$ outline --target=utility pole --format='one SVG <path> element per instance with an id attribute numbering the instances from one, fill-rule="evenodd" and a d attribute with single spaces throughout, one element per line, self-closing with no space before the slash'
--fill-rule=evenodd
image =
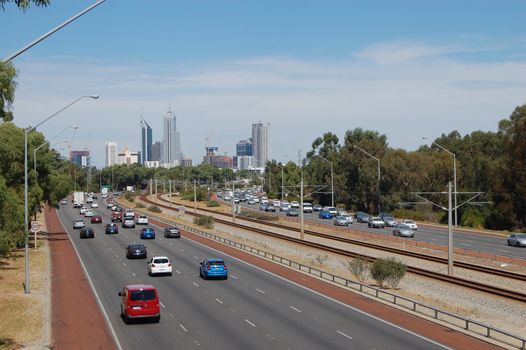
<path id="1" fill-rule="evenodd" d="M 452 217 L 452 196 L 451 192 L 452 188 L 450 180 L 448 183 L 448 273 L 449 275 L 453 275 L 453 253 L 454 249 L 453 244 L 453 240 Z"/>
<path id="2" fill-rule="evenodd" d="M 172 182 L 173 181 L 169 180 L 169 206 L 172 207 Z"/>
<path id="3" fill-rule="evenodd" d="M 194 178 L 194 213 L 196 213 L 196 208 L 197 204 L 196 203 L 196 181 Z"/>
<path id="4" fill-rule="evenodd" d="M 300 193 L 300 240 L 304 240 L 304 219 L 303 204 L 303 200 L 304 194 L 303 196 L 304 189 L 304 185 L 303 170 L 301 174 Z"/>
<path id="5" fill-rule="evenodd" d="M 234 185 L 234 181 L 232 181 L 232 194 L 231 198 L 232 206 L 232 222 L 235 223 L 235 217 L 236 211 L 234 199 L 234 192 L 235 190 Z"/>
<path id="6" fill-rule="evenodd" d="M 150 196 L 152 196 L 153 186 L 153 182 L 151 178 L 149 181 L 150 183 L 149 188 Z"/>

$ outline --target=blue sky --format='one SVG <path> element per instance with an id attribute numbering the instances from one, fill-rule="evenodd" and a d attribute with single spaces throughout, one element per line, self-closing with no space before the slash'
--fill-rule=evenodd
<path id="1" fill-rule="evenodd" d="M 346 130 L 360 127 L 386 133 L 390 146 L 412 150 L 422 144 L 422 136 L 437 137 L 443 132 L 457 130 L 464 134 L 476 130 L 495 130 L 500 119 L 507 118 L 515 107 L 526 102 L 526 2 L 517 0 L 492 1 L 312 1 L 136 1 L 110 0 L 14 60 L 19 72 L 18 89 L 14 106 L 15 120 L 19 126 L 35 124 L 81 95 L 100 94 L 101 100 L 80 102 L 44 126 L 42 130 L 49 138 L 66 125 L 79 125 L 73 147 L 91 149 L 95 165 L 103 165 L 104 141 L 117 141 L 121 150 L 125 145 L 137 150 L 140 145 L 138 120 L 142 112 L 154 129 L 154 139 L 161 139 L 161 118 L 170 105 L 177 116 L 184 154 L 200 163 L 207 138 L 223 152 L 233 155 L 236 141 L 250 137 L 251 124 L 260 120 L 271 123 L 271 156 L 279 161 L 297 160 L 297 149 L 307 151 L 315 138 L 330 130 L 341 137 Z M 0 55 L 5 57 L 95 1 L 54 0 L 49 8 L 32 8 L 22 13 L 9 4 L 0 15 L 0 32 L 10 34 L 1 36 Z"/>

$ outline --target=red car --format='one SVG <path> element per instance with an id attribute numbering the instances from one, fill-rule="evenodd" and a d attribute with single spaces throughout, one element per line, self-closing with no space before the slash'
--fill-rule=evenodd
<path id="1" fill-rule="evenodd" d="M 100 215 L 96 215 L 91 218 L 91 223 L 102 223 L 102 217 Z"/>
<path id="2" fill-rule="evenodd" d="M 124 214 L 120 211 L 112 211 L 112 222 L 113 222 L 117 221 L 122 222 L 122 214 Z"/>
<path id="3" fill-rule="evenodd" d="M 128 323 L 134 319 L 151 319 L 157 324 L 160 320 L 160 302 L 156 288 L 151 285 L 128 285 L 123 288 L 123 291 L 118 293 L 121 298 L 121 316 L 126 323 Z"/>

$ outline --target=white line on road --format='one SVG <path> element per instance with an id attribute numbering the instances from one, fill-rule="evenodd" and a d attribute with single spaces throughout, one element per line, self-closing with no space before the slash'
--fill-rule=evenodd
<path id="1" fill-rule="evenodd" d="M 175 270 L 177 274 L 181 274 L 182 273 L 178 270 Z"/>
<path id="2" fill-rule="evenodd" d="M 119 258 L 119 255 L 115 254 L 116 258 Z"/>
<path id="3" fill-rule="evenodd" d="M 223 304 L 223 301 L 219 300 L 221 299 L 216 298 L 215 299 L 218 303 Z"/>
<path id="4" fill-rule="evenodd" d="M 245 323 L 246 322 L 252 326 L 252 327 L 256 327 L 256 325 L 251 322 L 247 319 L 245 319 Z"/>
<path id="5" fill-rule="evenodd" d="M 293 306 L 288 305 L 290 306 L 288 307 L 296 311 L 297 312 L 301 313 L 301 310 L 298 309 Z"/>
<path id="6" fill-rule="evenodd" d="M 185 328 L 183 324 L 179 324 L 179 325 L 184 332 L 187 333 L 188 333 L 187 329 Z"/>
<path id="7" fill-rule="evenodd" d="M 193 257 L 196 259 L 198 259 L 200 258 L 194 255 Z"/>
<path id="8" fill-rule="evenodd" d="M 197 283 L 193 282 L 192 281 L 193 285 L 196 285 L 194 286 L 199 287 L 199 285 Z"/>
<path id="9" fill-rule="evenodd" d="M 166 308 L 164 304 L 161 302 L 160 303 L 161 307 Z"/>
<path id="10" fill-rule="evenodd" d="M 126 263 L 123 262 L 123 266 L 126 266 Z"/>
<path id="11" fill-rule="evenodd" d="M 136 275 L 133 271 L 132 274 L 132 275 L 136 277 Z"/>
<path id="12" fill-rule="evenodd" d="M 352 340 L 352 337 L 338 330 L 337 329 L 337 333 L 339 333 L 339 334 Z"/>
<path id="13" fill-rule="evenodd" d="M 234 275 L 232 275 L 230 276 L 234 279 L 238 279 L 238 277 Z"/>
<path id="14" fill-rule="evenodd" d="M 182 252 L 184 252 L 184 249 L 178 249 Z"/>
<path id="15" fill-rule="evenodd" d="M 256 288 L 257 291 L 262 294 L 264 294 L 266 293 L 262 290 Z"/>

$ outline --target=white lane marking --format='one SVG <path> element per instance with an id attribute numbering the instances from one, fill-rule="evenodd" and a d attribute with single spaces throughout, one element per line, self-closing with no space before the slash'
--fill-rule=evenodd
<path id="1" fill-rule="evenodd" d="M 199 287 L 199 285 L 197 283 L 193 282 L 192 281 L 193 285 L 196 285 L 194 286 Z"/>
<path id="2" fill-rule="evenodd" d="M 231 276 L 233 279 L 237 279 L 239 278 L 235 275 L 231 274 Z"/>
<path id="3" fill-rule="evenodd" d="M 133 271 L 132 274 L 135 278 L 136 276 L 136 275 Z"/>
<path id="4" fill-rule="evenodd" d="M 187 333 L 188 333 L 187 329 L 185 328 L 183 324 L 179 324 L 179 325 L 184 332 Z"/>
<path id="5" fill-rule="evenodd" d="M 166 308 L 164 304 L 161 302 L 160 303 L 161 307 Z"/>
<path id="6" fill-rule="evenodd" d="M 178 249 L 182 252 L 184 252 L 184 249 Z"/>
<path id="7" fill-rule="evenodd" d="M 288 305 L 290 306 L 288 307 L 294 310 L 299 313 L 301 313 L 301 310 L 298 309 L 293 306 Z"/>
<path id="8" fill-rule="evenodd" d="M 266 294 L 265 293 L 263 290 L 259 289 L 256 288 L 257 291 L 262 294 Z"/>
<path id="9" fill-rule="evenodd" d="M 348 338 L 349 339 L 353 340 L 352 339 L 352 337 L 338 330 L 337 329 L 337 333 L 338 333 L 343 336 Z"/>
<path id="10" fill-rule="evenodd" d="M 198 259 L 200 258 L 194 255 L 193 257 L 196 259 Z"/>
<path id="11" fill-rule="evenodd" d="M 178 270 L 175 270 L 177 274 L 181 274 L 182 273 Z"/>
<path id="12" fill-rule="evenodd" d="M 219 300 L 221 299 L 216 298 L 215 299 L 218 303 L 223 304 L 223 301 Z"/>
<path id="13" fill-rule="evenodd" d="M 172 241 L 171 243 L 170 241 L 169 245 L 173 245 Z"/>
<path id="14" fill-rule="evenodd" d="M 119 255 L 115 254 L 115 257 L 118 258 L 119 258 Z"/>
<path id="15" fill-rule="evenodd" d="M 246 322 L 252 326 L 252 327 L 256 327 L 256 325 L 248 320 L 249 319 L 245 319 L 245 323 Z"/>
<path id="16" fill-rule="evenodd" d="M 436 345 L 444 349 L 453 350 L 453 349 L 431 339 L 418 334 L 395 324 L 382 319 L 354 307 L 336 299 L 330 297 L 314 290 L 287 279 L 283 277 L 250 263 L 224 252 L 201 243 L 190 239 L 191 238 L 181 237 L 184 239 L 194 244 L 199 245 L 203 247 L 219 253 L 229 257 L 239 262 L 256 269 L 262 272 L 287 282 L 300 288 L 311 292 L 321 297 L 359 313 L 367 316 L 380 322 L 424 340 Z"/>
<path id="17" fill-rule="evenodd" d="M 123 262 L 123 266 L 126 266 L 126 263 Z"/>

